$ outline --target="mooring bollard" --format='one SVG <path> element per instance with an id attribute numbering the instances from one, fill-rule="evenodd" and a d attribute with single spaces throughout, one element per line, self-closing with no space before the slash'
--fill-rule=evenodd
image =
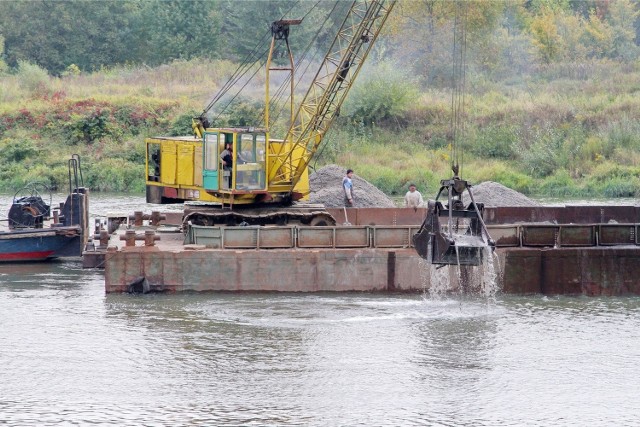
<path id="1" fill-rule="evenodd" d="M 133 216 L 129 216 L 129 219 L 134 221 L 134 225 L 137 226 L 142 226 L 143 224 L 143 212 L 141 211 L 134 211 L 134 212 Z"/>
<path id="2" fill-rule="evenodd" d="M 120 236 L 120 239 L 125 241 L 127 247 L 134 246 L 135 246 L 136 234 L 135 230 L 127 230 L 124 236 Z"/>
<path id="3" fill-rule="evenodd" d="M 145 233 L 145 246 L 154 246 L 156 240 L 160 240 L 160 236 L 156 236 L 154 230 L 146 230 Z"/>
<path id="4" fill-rule="evenodd" d="M 107 230 L 100 230 L 99 237 L 99 243 L 101 247 L 106 247 L 108 244 L 110 236 Z"/>
<path id="5" fill-rule="evenodd" d="M 149 218 L 151 222 L 151 225 L 155 226 L 159 225 L 161 220 L 165 220 L 166 216 L 165 215 L 161 215 L 159 211 L 152 211 L 150 218 Z"/>
<path id="6" fill-rule="evenodd" d="M 129 215 L 129 220 L 133 221 L 135 226 L 142 226 L 144 220 L 150 221 L 150 225 L 154 226 L 158 226 L 161 220 L 165 220 L 166 216 L 161 214 L 157 211 L 153 211 L 150 215 L 148 214 L 144 214 L 140 211 L 135 211 L 133 215 Z"/>
<path id="7" fill-rule="evenodd" d="M 144 235 L 136 235 L 135 230 L 127 230 L 124 235 L 120 235 L 120 240 L 126 241 L 126 246 L 129 247 L 135 246 L 135 241 L 138 240 L 144 241 L 145 246 L 155 246 L 155 241 L 160 240 L 160 236 L 155 235 L 155 230 L 145 230 Z"/>

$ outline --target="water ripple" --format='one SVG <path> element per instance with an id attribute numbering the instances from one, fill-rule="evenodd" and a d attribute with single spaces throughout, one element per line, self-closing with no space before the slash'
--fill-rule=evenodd
<path id="1" fill-rule="evenodd" d="M 56 263 L 15 272 L 0 265 L 0 422 L 12 425 L 50 425 L 71 424 L 179 426 L 184 425 L 340 425 L 533 426 L 638 425 L 640 407 L 632 397 L 640 371 L 640 298 L 563 298 L 498 296 L 494 301 L 481 298 L 430 298 L 419 295 L 338 294 L 251 294 L 105 295 L 102 274 L 84 270 L 76 263 Z"/>

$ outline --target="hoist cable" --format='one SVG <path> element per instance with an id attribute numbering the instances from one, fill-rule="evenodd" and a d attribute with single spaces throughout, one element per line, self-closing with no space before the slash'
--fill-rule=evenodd
<path id="1" fill-rule="evenodd" d="M 215 117 L 214 116 L 213 122 L 215 122 L 226 110 L 233 102 L 242 92 L 244 88 L 248 85 L 255 76 L 262 68 L 266 64 L 266 60 L 260 63 L 260 66 L 256 68 L 252 75 L 246 81 L 229 101 L 223 106 Z"/>
<path id="2" fill-rule="evenodd" d="M 270 111 L 276 112 L 272 115 L 274 124 L 277 121 L 284 110 L 284 106 L 290 99 L 291 95 L 290 93 L 283 99 L 286 89 L 289 85 L 291 80 L 291 74 L 289 74 L 277 90 L 275 94 L 269 102 Z M 317 39 L 320 32 L 324 27 L 330 16 L 336 8 L 337 2 L 332 9 L 327 15 L 315 35 L 310 40 L 303 52 L 302 56 L 295 62 L 294 69 L 296 70 L 300 69 L 301 65 L 305 60 L 311 50 L 312 43 Z M 294 84 L 294 92 L 306 74 L 313 59 L 312 57 L 300 75 L 299 74 L 297 80 Z M 305 15 L 305 18 L 320 2 L 319 0 Z M 262 116 L 262 120 L 264 120 L 265 110 Z"/>
<path id="3" fill-rule="evenodd" d="M 464 109 L 465 105 L 466 85 L 466 5 L 460 6 L 461 2 L 456 2 L 453 33 L 452 71 L 451 130 L 450 132 L 452 140 L 451 145 L 451 153 L 452 168 L 459 176 L 464 153 L 461 140 L 464 136 Z M 461 7 L 464 7 L 461 13 Z"/>
<path id="4" fill-rule="evenodd" d="M 288 94 L 286 98 L 282 99 L 291 79 L 291 75 L 290 73 L 278 89 L 275 94 L 270 103 L 270 109 L 275 112 L 273 122 L 277 121 L 284 110 L 284 106 L 290 98 L 291 94 Z M 320 26 L 305 48 L 302 55 L 297 61 L 295 65 L 295 70 L 300 69 L 301 65 L 306 59 L 311 50 L 311 46 L 315 40 L 317 40 L 320 34 L 329 20 L 337 8 L 338 2 L 336 2 L 325 18 Z M 307 61 L 306 65 L 300 74 L 298 74 L 297 79 L 294 85 L 294 92 L 306 75 L 313 61 L 319 54 L 317 48 L 314 55 Z M 305 17 L 311 12 L 312 8 L 305 16 Z M 320 1 L 313 7 L 315 8 L 320 2 Z M 263 113 L 262 120 L 264 120 L 264 111 Z"/>
<path id="5" fill-rule="evenodd" d="M 466 3 L 463 3 L 462 39 L 461 53 L 462 59 L 462 81 L 461 122 L 461 136 L 463 139 L 460 149 L 460 176 L 462 176 L 462 170 L 464 163 L 464 158 L 466 138 L 466 124 L 467 120 L 465 106 L 466 108 L 466 82 L 467 60 L 467 33 L 466 31 L 468 7 Z"/>
<path id="6" fill-rule="evenodd" d="M 203 114 L 207 113 L 226 93 L 233 86 L 250 70 L 252 65 L 264 55 L 264 53 L 259 57 L 255 58 L 258 47 L 257 45 L 252 52 L 250 52 L 240 65 L 236 69 L 230 78 L 225 83 L 204 110 Z M 260 39 L 259 45 L 264 46 L 265 42 L 268 39 L 269 31 Z"/>
<path id="7" fill-rule="evenodd" d="M 456 153 L 455 146 L 457 138 L 456 137 L 456 106 L 455 102 L 456 98 L 456 89 L 457 85 L 456 72 L 456 37 L 458 21 L 457 6 L 456 4 L 456 12 L 454 17 L 453 32 L 452 66 L 452 76 L 451 101 L 450 135 L 452 139 L 451 144 L 451 161 L 455 166 L 456 162 Z"/>

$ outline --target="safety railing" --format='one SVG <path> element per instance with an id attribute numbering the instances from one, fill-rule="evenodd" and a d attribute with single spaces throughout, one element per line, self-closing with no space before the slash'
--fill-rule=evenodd
<path id="1" fill-rule="evenodd" d="M 419 230 L 420 226 L 383 226 L 325 227 L 286 226 L 270 227 L 216 227 L 191 225 L 185 237 L 185 244 L 197 244 L 219 249 L 286 249 L 301 248 L 305 249 L 376 248 L 413 248 L 412 236 Z M 488 230 L 497 247 L 507 248 L 512 247 L 576 247 L 640 245 L 638 234 L 638 224 L 592 224 L 588 225 L 564 224 L 516 224 L 514 225 L 489 225 Z"/>

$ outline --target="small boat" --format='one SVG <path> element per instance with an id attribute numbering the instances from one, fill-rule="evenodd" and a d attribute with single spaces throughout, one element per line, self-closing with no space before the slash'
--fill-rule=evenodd
<path id="1" fill-rule="evenodd" d="M 43 261 L 63 257 L 80 257 L 88 238 L 88 189 L 83 187 L 79 156 L 74 154 L 69 161 L 69 192 L 65 201 L 57 207 L 51 208 L 52 197 L 51 190 L 43 183 L 30 183 L 16 192 L 8 214 L 8 229 L 0 229 L 0 262 L 12 262 Z M 48 204 L 41 195 L 43 188 L 49 190 L 49 199 Z"/>

